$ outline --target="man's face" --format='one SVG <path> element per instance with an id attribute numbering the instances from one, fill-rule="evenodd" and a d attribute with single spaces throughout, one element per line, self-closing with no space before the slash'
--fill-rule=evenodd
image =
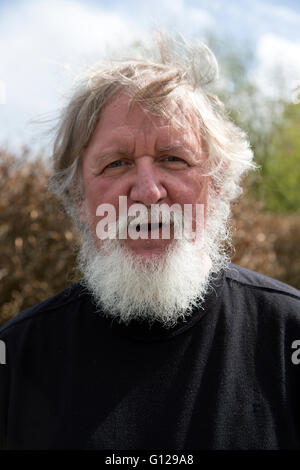
<path id="1" fill-rule="evenodd" d="M 129 110 L 129 97 L 124 93 L 118 93 L 105 106 L 91 140 L 83 155 L 82 170 L 85 193 L 85 201 L 88 211 L 93 235 L 96 240 L 96 226 L 99 221 L 96 210 L 99 205 L 108 203 L 114 206 L 118 218 L 119 196 L 126 196 L 128 209 L 131 205 L 138 203 L 150 208 L 152 204 L 160 205 L 164 203 L 168 205 L 179 204 L 183 210 L 185 204 L 204 204 L 206 217 L 206 206 L 208 197 L 209 177 L 203 176 L 206 157 L 201 140 L 189 126 L 183 130 L 176 130 L 163 118 L 155 117 L 135 103 Z M 122 243 L 137 256 L 147 259 L 164 253 L 171 240 L 165 239 L 152 239 L 149 235 L 148 239 L 134 239 L 128 238 Z M 180 114 L 174 106 L 174 112 L 180 120 Z M 98 239 L 97 244 L 102 244 Z"/>

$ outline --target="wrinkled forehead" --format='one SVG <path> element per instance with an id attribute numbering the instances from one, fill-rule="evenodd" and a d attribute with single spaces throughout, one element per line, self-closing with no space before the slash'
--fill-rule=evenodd
<path id="1" fill-rule="evenodd" d="M 185 149 L 191 152 L 197 160 L 206 150 L 204 142 L 201 138 L 197 125 L 195 114 L 190 110 L 186 111 L 176 100 L 169 100 L 164 103 L 160 102 L 158 106 L 153 106 L 153 102 L 148 106 L 149 102 L 141 102 L 135 99 L 133 95 L 123 92 L 119 92 L 110 98 L 102 109 L 98 123 L 86 148 L 84 154 L 98 155 L 104 152 L 121 151 L 127 153 L 139 153 L 145 151 L 151 153 L 162 152 L 166 150 Z"/>
<path id="2" fill-rule="evenodd" d="M 117 130 L 119 126 L 125 126 L 129 128 L 133 126 L 139 128 L 141 132 L 146 130 L 150 133 L 157 132 L 165 138 L 169 137 L 172 141 L 175 138 L 184 140 L 188 139 L 198 144 L 203 144 L 199 122 L 195 111 L 192 105 L 186 100 L 169 96 L 165 97 L 164 100 L 155 103 L 151 100 L 138 100 L 134 94 L 122 91 L 114 95 L 106 104 L 100 116 L 100 123 L 106 127 Z"/>
<path id="3" fill-rule="evenodd" d="M 164 123 L 175 129 L 179 130 L 188 129 L 186 128 L 193 129 L 196 133 L 199 128 L 196 112 L 190 100 L 188 100 L 187 95 L 181 97 L 178 93 L 175 98 L 172 93 L 160 101 L 154 102 L 151 99 L 143 101 L 136 100 L 134 95 L 128 97 L 128 116 L 130 116 L 130 112 L 134 109 L 138 108 L 155 124 L 155 122 Z"/>

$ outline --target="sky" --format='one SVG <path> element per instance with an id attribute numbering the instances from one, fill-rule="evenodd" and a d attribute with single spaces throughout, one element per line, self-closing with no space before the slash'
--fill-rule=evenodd
<path id="1" fill-rule="evenodd" d="M 300 82 L 300 0 L 84 0 L 0 0 L 0 146 L 15 149 L 26 144 L 35 149 L 41 148 L 47 154 L 51 154 L 51 137 L 44 133 L 53 123 L 74 81 L 74 76 L 88 65 L 108 55 L 110 50 L 117 50 L 138 40 L 146 40 L 155 29 L 161 28 L 182 33 L 189 41 L 195 38 L 205 40 L 208 34 L 214 34 L 226 38 L 234 45 L 250 43 L 255 53 L 255 69 L 252 73 L 253 77 L 266 92 L 272 88 L 270 76 L 275 65 L 280 65 L 288 78 L 289 94 Z"/>

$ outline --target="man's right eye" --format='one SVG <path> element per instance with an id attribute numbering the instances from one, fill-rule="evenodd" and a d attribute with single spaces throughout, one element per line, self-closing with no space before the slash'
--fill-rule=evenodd
<path id="1" fill-rule="evenodd" d="M 120 160 L 117 160 L 113 162 L 106 166 L 106 168 L 114 168 L 122 166 L 123 163 L 124 165 L 124 161 Z"/>
<path id="2" fill-rule="evenodd" d="M 125 171 L 133 164 L 132 160 L 131 160 L 124 158 L 120 158 L 122 159 L 117 159 L 106 165 L 103 169 L 101 173 L 105 173 L 118 174 L 121 172 Z"/>

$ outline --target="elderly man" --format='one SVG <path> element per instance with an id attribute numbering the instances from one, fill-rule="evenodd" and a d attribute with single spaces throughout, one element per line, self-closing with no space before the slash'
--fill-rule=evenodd
<path id="1" fill-rule="evenodd" d="M 228 239 L 228 219 L 231 201 L 239 195 L 242 175 L 254 166 L 247 138 L 226 116 L 221 103 L 207 88 L 216 66 L 214 56 L 205 46 L 181 47 L 178 55 L 176 42 L 161 41 L 161 57 L 98 64 L 83 82 L 62 114 L 54 149 L 54 169 L 50 187 L 63 201 L 82 235 L 79 263 L 84 278 L 57 295 L 21 313 L 2 327 L 0 337 L 6 346 L 7 362 L 0 366 L 0 434 L 2 447 L 17 449 L 230 449 L 267 449 L 300 448 L 300 368 L 298 354 L 300 335 L 299 291 L 277 281 L 230 264 L 223 245 Z"/>

